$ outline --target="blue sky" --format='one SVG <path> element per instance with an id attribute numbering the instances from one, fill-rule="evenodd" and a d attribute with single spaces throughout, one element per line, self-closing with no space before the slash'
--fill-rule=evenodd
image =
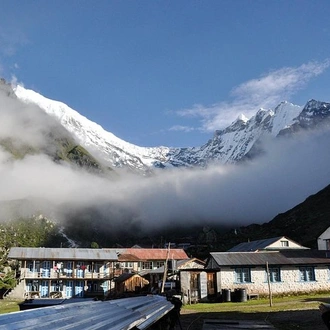
<path id="1" fill-rule="evenodd" d="M 212 137 L 214 130 L 224 128 L 242 112 L 249 118 L 261 107 L 273 108 L 283 99 L 303 106 L 311 97 L 323 101 L 330 101 L 330 4 L 329 0 L 305 1 L 242 0 L 176 1 L 84 1 L 0 0 L 0 75 L 9 81 L 19 82 L 49 98 L 61 101 L 126 141 L 142 146 L 199 146 Z"/>

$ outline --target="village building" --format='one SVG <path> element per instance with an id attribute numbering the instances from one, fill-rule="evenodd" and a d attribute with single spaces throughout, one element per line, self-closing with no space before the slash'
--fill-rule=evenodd
<path id="1" fill-rule="evenodd" d="M 135 272 L 148 271 L 162 267 L 165 263 L 167 259 L 168 260 L 175 262 L 188 259 L 186 252 L 182 249 L 173 249 L 139 248 L 127 248 L 118 251 L 118 268 L 125 272 Z"/>
<path id="2" fill-rule="evenodd" d="M 211 278 L 210 271 L 214 273 L 214 283 L 215 291 L 219 295 L 225 292 L 243 289 L 246 293 L 247 297 L 254 295 L 268 295 L 270 289 L 273 294 L 279 294 L 300 293 L 328 291 L 330 282 L 330 259 L 328 254 L 324 251 L 304 249 L 289 249 L 285 250 L 252 252 L 211 252 L 205 268 L 208 273 L 208 278 Z"/>
<path id="3" fill-rule="evenodd" d="M 247 299 L 269 294 L 269 288 L 276 294 L 314 292 L 328 290 L 330 282 L 330 260 L 327 253 L 312 250 L 284 236 L 240 243 L 226 252 L 211 252 L 204 269 L 189 269 L 180 271 L 180 284 L 183 302 L 190 303 L 205 301 L 229 301 L 233 299 Z"/>
<path id="4" fill-rule="evenodd" d="M 144 271 L 139 273 L 139 274 L 149 280 L 152 292 L 160 293 L 162 289 L 163 281 L 165 280 L 163 288 L 165 292 L 170 290 L 182 296 L 187 295 L 193 281 L 190 277 L 194 277 L 195 272 L 199 273 L 200 271 L 204 270 L 205 262 L 197 258 L 189 258 L 181 260 L 169 260 L 165 268 L 165 265 L 159 268 L 148 271 Z M 164 272 L 166 275 L 164 279 Z"/>
<path id="5" fill-rule="evenodd" d="M 182 259 L 189 259 L 183 249 L 145 249 L 141 248 L 103 249 L 61 248 L 36 248 L 14 247 L 9 251 L 8 258 L 20 262 L 19 284 L 10 293 L 10 297 L 23 298 L 60 298 L 83 297 L 103 297 L 111 295 L 111 293 L 132 290 L 133 286 L 137 291 L 147 285 L 148 280 L 131 276 L 119 278 L 115 287 L 115 280 L 123 274 L 136 274 L 141 271 L 154 269 L 162 266 L 168 260 L 178 261 Z"/>
<path id="6" fill-rule="evenodd" d="M 318 250 L 330 250 L 330 227 L 329 227 L 319 236 L 317 242 Z"/>
<path id="7" fill-rule="evenodd" d="M 284 236 L 269 238 L 265 239 L 245 242 L 243 242 L 231 248 L 228 252 L 256 252 L 268 250 L 276 250 L 299 249 L 309 249 L 303 246 L 296 242 Z"/>
<path id="8" fill-rule="evenodd" d="M 17 260 L 20 264 L 19 284 L 11 293 L 12 296 L 31 298 L 62 298 L 103 296 L 111 287 L 111 280 L 114 276 L 115 263 L 118 259 L 116 251 L 112 249 L 93 249 L 71 248 L 38 248 L 12 247 L 7 258 Z"/>

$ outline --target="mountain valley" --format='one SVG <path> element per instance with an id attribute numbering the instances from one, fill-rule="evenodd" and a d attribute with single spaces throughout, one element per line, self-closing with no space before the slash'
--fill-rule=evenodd
<path id="1" fill-rule="evenodd" d="M 330 103 L 309 100 L 303 108 L 284 101 L 273 109 L 259 109 L 250 120 L 241 115 L 229 127 L 219 130 L 203 146 L 182 148 L 164 147 L 140 147 L 120 139 L 61 102 L 50 100 L 35 92 L 19 86 L 12 86 L 1 80 L 0 85 L 0 159 L 3 176 L 3 190 L 0 199 L 3 206 L 0 213 L 2 222 L 18 219 L 40 218 L 53 222 L 57 232 L 56 238 L 43 244 L 69 246 L 68 238 L 81 246 L 89 247 L 93 242 L 101 247 L 132 245 L 163 246 L 167 241 L 191 245 L 189 253 L 202 257 L 210 250 L 225 250 L 242 241 L 278 236 L 287 236 L 306 246 L 315 247 L 317 237 L 328 227 L 330 167 L 329 151 L 326 147 L 329 141 Z M 297 179 L 293 179 L 294 173 L 298 173 Z M 310 150 L 316 151 L 312 156 Z"/>

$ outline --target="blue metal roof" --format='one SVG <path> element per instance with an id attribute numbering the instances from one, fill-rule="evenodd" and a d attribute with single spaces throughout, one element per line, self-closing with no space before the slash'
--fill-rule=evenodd
<path id="1" fill-rule="evenodd" d="M 163 296 L 152 295 L 148 296 L 144 296 L 105 301 L 89 301 L 72 303 L 34 309 L 0 315 L 0 330 L 18 330 L 59 329 L 66 330 L 79 329 L 98 330 L 102 329 L 113 330 L 131 329 L 135 327 L 141 330 L 146 329 L 156 322 L 174 308 L 174 305 Z"/>

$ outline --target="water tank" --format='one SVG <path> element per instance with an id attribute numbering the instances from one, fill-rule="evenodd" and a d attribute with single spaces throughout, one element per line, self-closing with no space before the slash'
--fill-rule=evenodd
<path id="1" fill-rule="evenodd" d="M 222 301 L 225 302 L 230 302 L 231 300 L 231 290 L 229 289 L 222 289 Z"/>
<path id="2" fill-rule="evenodd" d="M 235 290 L 236 301 L 239 302 L 246 302 L 247 300 L 247 293 L 246 289 L 242 288 L 238 289 Z"/>

